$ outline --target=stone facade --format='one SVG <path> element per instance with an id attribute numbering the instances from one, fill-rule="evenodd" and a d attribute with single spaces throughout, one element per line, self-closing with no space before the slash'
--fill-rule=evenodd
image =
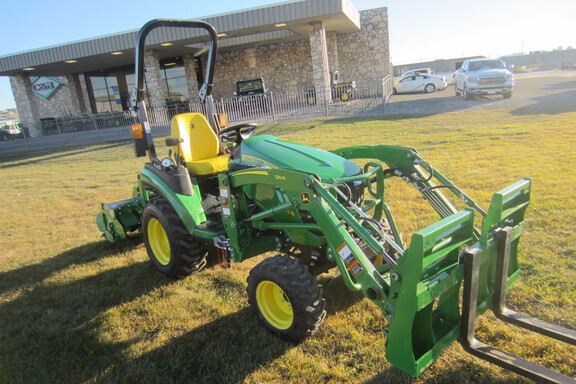
<path id="1" fill-rule="evenodd" d="M 361 31 L 356 33 L 342 34 L 337 34 L 337 42 L 338 60 L 340 65 L 341 79 L 345 81 L 356 81 L 359 85 L 372 84 L 383 79 L 386 75 L 391 74 L 389 51 L 388 17 L 387 8 L 378 8 L 360 12 L 361 26 Z"/>
<path id="2" fill-rule="evenodd" d="M 158 53 L 155 49 L 149 49 L 145 51 L 144 58 L 145 75 L 147 88 L 151 105 L 150 106 L 154 108 L 158 108 L 165 105 L 165 95 L 167 91 L 165 82 L 161 79 L 160 65 Z"/>
<path id="3" fill-rule="evenodd" d="M 310 52 L 312 60 L 312 72 L 314 83 L 314 87 L 316 90 L 316 96 L 320 102 L 331 101 L 331 92 L 329 91 L 330 83 L 330 79 L 328 53 L 327 40 L 324 24 L 322 22 L 318 23 L 312 23 L 312 30 L 310 33 Z"/>
<path id="4" fill-rule="evenodd" d="M 196 101 L 198 98 L 198 94 L 199 90 L 198 87 L 198 83 L 195 69 L 196 65 L 195 60 L 193 55 L 189 53 L 183 55 L 183 64 L 185 72 L 187 86 L 191 101 Z"/>
<path id="5" fill-rule="evenodd" d="M 20 116 L 20 120 L 29 130 L 32 137 L 41 135 L 41 124 L 40 119 L 47 117 L 56 118 L 70 116 L 77 116 L 81 115 L 89 110 L 89 103 L 87 106 L 88 95 L 85 84 L 83 75 L 52 76 L 52 78 L 64 84 L 50 99 L 46 100 L 35 95 L 32 90 L 32 82 L 34 78 L 24 74 L 19 74 L 11 78 L 11 84 L 16 103 Z"/>
<path id="6" fill-rule="evenodd" d="M 297 42 L 274 44 L 251 49 L 220 52 L 217 59 L 214 81 L 215 85 L 214 97 L 230 97 L 235 90 L 236 81 L 252 78 L 263 77 L 268 88 L 272 91 L 292 91 L 313 87 L 312 70 L 312 63 L 310 53 L 310 44 L 308 40 L 295 41 Z"/>
<path id="7" fill-rule="evenodd" d="M 17 74 L 17 75 L 10 77 L 11 85 L 14 97 L 19 114 L 20 121 L 28 128 L 31 136 L 40 136 L 40 123 L 38 110 L 35 101 L 36 96 L 33 94 L 31 81 L 29 76 L 25 74 Z"/>

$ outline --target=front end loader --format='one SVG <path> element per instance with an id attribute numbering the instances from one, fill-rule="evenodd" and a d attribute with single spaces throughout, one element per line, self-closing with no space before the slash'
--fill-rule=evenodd
<path id="1" fill-rule="evenodd" d="M 134 115 L 138 122 L 133 127 L 136 156 L 148 156 L 149 160 L 138 175 L 131 199 L 103 205 L 96 222 L 106 240 L 116 241 L 126 237 L 128 233 L 140 230 L 150 259 L 154 266 L 168 276 L 183 278 L 203 269 L 210 248 L 214 250 L 220 264 L 227 266 L 267 252 L 276 253 L 254 267 L 248 277 L 248 300 L 259 322 L 274 334 L 296 343 L 314 334 L 326 316 L 324 294 L 315 277 L 336 268 L 347 288 L 361 293 L 379 308 L 385 320 L 386 356 L 390 363 L 414 377 L 418 376 L 455 341 L 459 340 L 470 353 L 537 381 L 556 383 L 576 383 L 573 379 L 480 343 L 474 337 L 475 318 L 490 309 L 501 319 L 571 344 L 576 344 L 576 333 L 511 311 L 505 307 L 506 292 L 519 277 L 518 244 L 524 228 L 524 216 L 530 200 L 531 180 L 523 179 L 495 193 L 488 209 L 484 210 L 474 200 L 410 148 L 384 145 L 353 146 L 327 151 L 281 140 L 269 135 L 250 136 L 257 127 L 252 123 L 229 127 L 221 126 L 212 101 L 212 80 L 217 49 L 216 31 L 208 23 L 184 20 L 153 20 L 143 27 L 137 38 L 136 61 L 137 86 L 133 96 Z M 188 27 L 206 32 L 210 40 L 204 81 L 199 87 L 199 98 L 206 106 L 206 115 L 191 113 L 176 115 L 172 121 L 172 135 L 166 141 L 170 155 L 161 160 L 157 157 L 143 96 L 143 54 L 146 36 L 157 27 Z M 414 233 L 406 247 L 385 192 L 385 185 L 395 177 L 414 187 L 438 214 L 440 221 Z"/>

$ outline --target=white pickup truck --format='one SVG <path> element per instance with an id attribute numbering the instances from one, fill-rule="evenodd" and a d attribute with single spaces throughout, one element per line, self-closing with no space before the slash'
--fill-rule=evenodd
<path id="1" fill-rule="evenodd" d="M 501 94 L 505 98 L 511 98 L 514 85 L 513 74 L 507 70 L 503 62 L 498 59 L 473 59 L 464 61 L 460 69 L 455 72 L 455 90 L 456 96 L 463 95 L 466 100 L 471 100 L 474 96 L 483 95 L 492 95 Z"/>

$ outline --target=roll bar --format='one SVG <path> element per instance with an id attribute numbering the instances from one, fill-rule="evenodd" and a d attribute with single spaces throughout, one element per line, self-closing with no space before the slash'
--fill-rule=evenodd
<path id="1" fill-rule="evenodd" d="M 208 118 L 214 130 L 219 130 L 218 120 L 215 116 L 215 110 L 211 95 L 213 84 L 213 78 L 217 48 L 217 33 L 214 27 L 206 22 L 193 20 L 165 19 L 153 19 L 145 24 L 140 30 L 136 39 L 135 64 L 136 87 L 133 92 L 130 100 L 133 111 L 139 111 L 138 118 L 143 127 L 144 133 L 143 138 L 135 140 L 135 152 L 138 157 L 145 156 L 147 151 L 152 163 L 160 162 L 157 158 L 155 148 L 153 143 L 147 111 L 144 99 L 144 59 L 146 39 L 150 32 L 159 27 L 188 28 L 192 28 L 203 29 L 207 31 L 210 37 L 210 45 L 208 51 L 207 65 L 203 83 L 200 88 L 199 93 L 200 101 L 206 105 L 208 112 Z"/>

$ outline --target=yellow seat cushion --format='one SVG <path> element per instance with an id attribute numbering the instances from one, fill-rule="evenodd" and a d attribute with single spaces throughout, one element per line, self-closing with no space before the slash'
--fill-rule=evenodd
<path id="1" fill-rule="evenodd" d="M 204 116 L 199 113 L 185 113 L 174 116 L 172 120 L 172 137 L 185 139 L 185 140 L 173 149 L 183 158 L 190 173 L 194 175 L 206 175 L 224 171 L 228 169 L 228 158 L 224 155 L 220 155 L 219 139 Z"/>
<path id="2" fill-rule="evenodd" d="M 186 166 L 189 172 L 194 175 L 206 175 L 220 172 L 228 170 L 228 165 L 229 159 L 225 155 L 221 155 L 216 157 L 202 160 L 186 162 Z"/>

